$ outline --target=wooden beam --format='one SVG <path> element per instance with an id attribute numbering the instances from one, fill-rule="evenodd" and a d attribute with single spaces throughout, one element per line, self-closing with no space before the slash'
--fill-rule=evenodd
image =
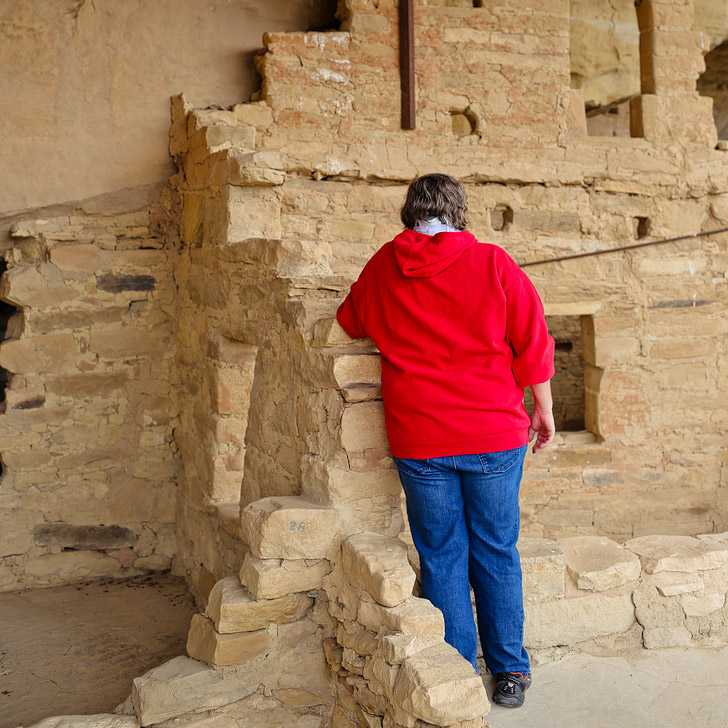
<path id="1" fill-rule="evenodd" d="M 399 0 L 399 38 L 401 93 L 401 128 L 406 129 L 414 129 L 416 125 L 415 104 L 414 40 L 414 0 Z"/>

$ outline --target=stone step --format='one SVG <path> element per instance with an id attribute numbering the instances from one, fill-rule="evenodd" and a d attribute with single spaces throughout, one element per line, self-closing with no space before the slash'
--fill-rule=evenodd
<path id="1" fill-rule="evenodd" d="M 141 725 L 148 726 L 189 713 L 214 709 L 242 699 L 258 689 L 258 680 L 253 676 L 238 677 L 234 676 L 225 677 L 219 672 L 204 663 L 180 655 L 134 679 L 132 689 L 132 699 L 136 715 Z"/>
<path id="2" fill-rule="evenodd" d="M 254 599 L 242 585 L 237 576 L 229 576 L 217 582 L 209 594 L 207 606 L 205 611 L 217 631 L 222 634 L 245 632 L 251 632 L 262 629 L 273 623 L 283 624 L 301 619 L 313 604 L 313 598 L 304 593 L 296 593 L 270 599 Z"/>
<path id="3" fill-rule="evenodd" d="M 266 652 L 270 646 L 269 632 L 265 629 L 229 634 L 220 634 L 210 619 L 201 614 L 197 614 L 192 617 L 186 646 L 188 654 L 191 658 L 216 666 L 241 664 Z"/>
<path id="4" fill-rule="evenodd" d="M 336 509 L 318 505 L 297 496 L 274 496 L 261 499 L 246 506 L 242 513 L 242 529 L 251 551 L 257 558 L 313 559 L 325 558 L 337 533 L 339 522 L 339 514 Z"/>

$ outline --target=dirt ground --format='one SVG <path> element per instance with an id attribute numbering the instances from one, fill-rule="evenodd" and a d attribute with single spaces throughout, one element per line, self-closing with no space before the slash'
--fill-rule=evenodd
<path id="1" fill-rule="evenodd" d="M 129 695 L 133 678 L 174 656 L 185 653 L 186 637 L 191 616 L 197 611 L 182 579 L 166 574 L 154 574 L 122 581 L 108 580 L 30 591 L 0 594 L 0 728 L 26 727 L 49 715 L 110 712 Z"/>

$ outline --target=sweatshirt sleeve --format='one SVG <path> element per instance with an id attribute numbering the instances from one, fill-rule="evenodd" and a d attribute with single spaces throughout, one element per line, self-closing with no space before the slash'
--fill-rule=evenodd
<path id="1" fill-rule="evenodd" d="M 554 374 L 554 340 L 548 333 L 542 302 L 535 288 L 527 276 L 509 256 L 505 253 L 505 263 L 502 269 L 501 278 L 507 306 L 506 338 L 514 353 L 512 371 L 519 386 L 524 387 L 550 380 Z"/>
<path id="2" fill-rule="evenodd" d="M 348 335 L 352 338 L 364 338 L 368 336 L 362 323 L 361 316 L 364 310 L 364 287 L 361 277 L 358 281 L 352 285 L 349 293 L 346 298 L 338 308 L 336 316 L 339 323 Z"/>

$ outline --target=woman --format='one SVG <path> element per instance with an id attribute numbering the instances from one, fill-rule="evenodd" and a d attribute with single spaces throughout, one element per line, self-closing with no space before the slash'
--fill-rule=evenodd
<path id="1" fill-rule="evenodd" d="M 555 435 L 549 379 L 553 376 L 554 341 L 548 334 L 541 302 L 532 284 L 508 254 L 496 245 L 480 244 L 465 228 L 466 192 L 460 183 L 450 175 L 428 174 L 412 182 L 400 215 L 406 229 L 370 259 L 337 313 L 339 323 L 352 338 L 371 337 L 382 355 L 382 393 L 389 444 L 406 495 L 408 516 L 414 543 L 420 556 L 423 595 L 444 613 L 446 640 L 476 667 L 477 635 L 470 597 L 471 584 L 475 595 L 479 632 L 486 666 L 496 678 L 495 703 L 518 708 L 531 681 L 529 659 L 522 642 L 523 606 L 520 560 L 516 546 L 519 528 L 518 492 L 527 442 L 537 435 L 533 453 L 547 447 Z M 522 405 L 526 385 L 533 390 L 535 409 L 530 418 Z"/>

